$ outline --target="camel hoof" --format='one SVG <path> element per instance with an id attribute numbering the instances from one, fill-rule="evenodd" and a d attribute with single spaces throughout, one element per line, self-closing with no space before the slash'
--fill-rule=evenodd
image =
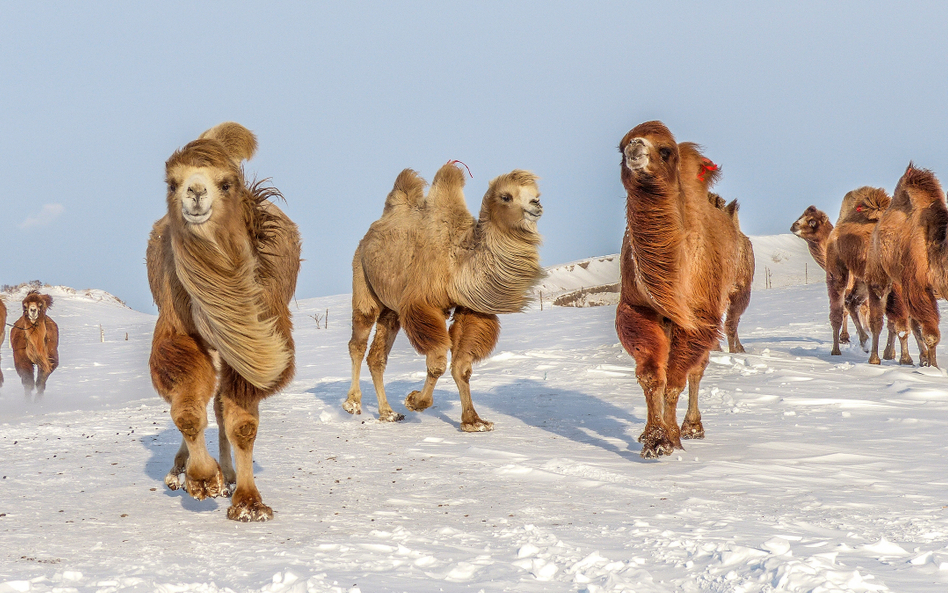
<path id="1" fill-rule="evenodd" d="M 849 344 L 850 342 L 850 336 L 848 333 L 844 333 L 840 335 L 839 339 L 840 343 Z"/>
<path id="2" fill-rule="evenodd" d="M 422 392 L 415 390 L 410 393 L 406 398 L 404 404 L 409 411 L 420 412 L 425 410 L 431 406 L 433 402 L 432 400 L 420 400 L 419 397 Z"/>
<path id="3" fill-rule="evenodd" d="M 831 356 L 832 355 L 838 356 L 842 354 L 841 353 L 840 349 L 838 347 L 834 347 L 831 352 Z"/>
<path id="4" fill-rule="evenodd" d="M 486 432 L 493 431 L 494 427 L 494 423 L 478 419 L 475 422 L 463 423 L 460 426 L 461 430 L 465 432 Z"/>
<path id="5" fill-rule="evenodd" d="M 263 522 L 273 519 L 273 512 L 271 508 L 260 501 L 248 501 L 240 504 L 234 504 L 228 508 L 227 515 L 228 519 L 243 522 Z"/>
<path id="6" fill-rule="evenodd" d="M 872 355 L 871 355 L 868 361 L 869 364 L 873 364 L 877 365 L 881 364 L 881 361 L 878 355 L 874 354 Z"/>
<path id="7" fill-rule="evenodd" d="M 399 422 L 404 420 L 404 415 L 390 410 L 385 413 L 380 413 L 379 418 L 379 422 Z"/>
<path id="8" fill-rule="evenodd" d="M 655 427 L 646 429 L 639 438 L 639 442 L 643 442 L 643 447 L 641 453 L 641 457 L 647 459 L 655 459 L 667 455 L 671 455 L 675 447 L 674 444 L 669 437 L 665 428 L 660 425 Z"/>
<path id="9" fill-rule="evenodd" d="M 893 348 L 888 348 L 888 347 L 884 350 L 883 357 L 881 357 L 885 360 L 893 360 L 895 357 L 895 349 Z"/>
<path id="10" fill-rule="evenodd" d="M 742 345 L 738 344 L 732 349 L 730 349 L 730 353 L 747 353 Z"/>
<path id="11" fill-rule="evenodd" d="M 164 477 L 164 482 L 169 489 L 175 491 L 184 487 L 184 472 L 182 468 L 174 468 Z"/>
<path id="12" fill-rule="evenodd" d="M 907 355 L 906 356 L 902 356 L 899 361 L 900 366 L 901 365 L 914 365 L 914 362 L 911 356 Z"/>
<path id="13" fill-rule="evenodd" d="M 342 406 L 345 411 L 351 414 L 359 415 L 362 413 L 361 404 L 362 403 L 350 400 L 346 400 Z"/>
<path id="14" fill-rule="evenodd" d="M 694 424 L 684 423 L 682 424 L 680 436 L 684 439 L 698 440 L 706 438 L 702 423 L 699 422 Z"/>
<path id="15" fill-rule="evenodd" d="M 206 498 L 214 498 L 224 496 L 227 489 L 219 467 L 214 475 L 204 478 L 197 478 L 189 476 L 185 473 L 185 490 L 194 498 L 198 500 L 203 500 Z"/>

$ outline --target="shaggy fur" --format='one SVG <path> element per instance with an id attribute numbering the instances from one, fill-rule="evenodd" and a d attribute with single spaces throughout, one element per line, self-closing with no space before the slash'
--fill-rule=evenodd
<path id="1" fill-rule="evenodd" d="M 174 154 L 166 161 L 167 214 L 155 223 L 147 247 L 148 282 L 160 313 L 154 333 L 150 363 L 152 381 L 159 394 L 171 404 L 171 415 L 184 440 L 165 482 L 172 490 L 183 486 L 195 499 L 225 495 L 236 482 L 228 517 L 239 521 L 263 521 L 272 518 L 272 510 L 264 504 L 253 479 L 252 454 L 259 419 L 258 402 L 282 389 L 294 375 L 294 347 L 288 303 L 293 296 L 300 264 L 300 240 L 296 225 L 269 199 L 281 196 L 277 189 L 246 181 L 240 163 L 254 154 L 257 139 L 241 125 L 229 121 L 209 130 Z M 220 432 L 220 465 L 208 454 L 203 432 L 207 424 L 206 406 L 212 397 Z M 236 472 L 231 457 L 231 446 L 235 448 Z"/>
<path id="2" fill-rule="evenodd" d="M 13 351 L 15 368 L 21 379 L 26 395 L 30 395 L 35 387 L 37 395 L 42 395 L 45 390 L 48 377 L 59 365 L 58 345 L 58 325 L 46 314 L 53 304 L 53 297 L 31 290 L 22 302 L 23 314 L 15 323 L 11 331 L 11 347 Z"/>
<path id="3" fill-rule="evenodd" d="M 869 267 L 871 323 L 875 344 L 877 331 L 881 324 L 881 303 L 887 291 L 903 299 L 905 320 L 910 323 L 920 349 L 920 364 L 937 366 L 936 347 L 940 340 L 939 321 L 936 294 L 948 294 L 948 243 L 945 238 L 948 225 L 948 211 L 943 190 L 935 175 L 929 170 L 917 168 L 911 163 L 897 184 L 891 205 L 881 218 L 872 238 L 872 250 Z"/>
<path id="4" fill-rule="evenodd" d="M 404 417 L 391 409 L 384 389 L 383 372 L 396 335 L 402 327 L 413 347 L 426 356 L 427 378 L 421 391 L 409 393 L 404 405 L 412 411 L 422 411 L 433 403 L 433 387 L 447 368 L 447 352 L 452 351 L 451 371 L 460 392 L 462 407 L 461 429 L 470 432 L 492 430 L 493 424 L 478 417 L 471 400 L 469 382 L 473 364 L 487 356 L 496 344 L 500 328 L 497 314 L 521 311 L 529 304 L 529 293 L 543 276 L 537 250 L 541 240 L 535 225 L 542 213 L 535 175 L 519 169 L 491 180 L 477 220 L 468 211 L 463 193 L 464 173 L 451 161 L 438 171 L 426 196 L 424 180 L 410 168 L 401 172 L 386 200 L 382 217 L 373 223 L 357 248 L 353 261 L 353 334 L 348 346 L 352 362 L 352 382 L 344 408 L 348 413 L 361 413 L 360 371 L 371 328 L 376 325 L 376 333 L 367 360 L 378 400 L 380 421 L 398 421 Z M 454 311 L 450 330 L 445 322 Z"/>
<path id="5" fill-rule="evenodd" d="M 698 409 L 698 386 L 708 361 L 708 353 L 720 337 L 721 316 L 737 278 L 740 246 L 738 229 L 731 217 L 708 197 L 707 187 L 717 174 L 717 168 L 700 154 L 695 144 L 678 145 L 669 130 L 660 121 L 642 123 L 625 135 L 620 144 L 622 181 L 627 193 L 627 226 L 621 253 L 621 292 L 615 324 L 620 341 L 636 362 L 636 375 L 647 399 L 648 421 L 639 440 L 643 443 L 642 457 L 651 458 L 671 454 L 674 448 L 681 448 L 681 438 L 701 438 L 705 435 Z M 677 424 L 676 413 L 678 397 L 689 383 L 689 407 L 680 430 Z"/>

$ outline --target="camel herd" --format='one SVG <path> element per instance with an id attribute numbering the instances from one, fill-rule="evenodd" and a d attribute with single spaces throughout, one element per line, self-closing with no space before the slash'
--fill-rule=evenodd
<path id="1" fill-rule="evenodd" d="M 290 305 L 300 267 L 300 236 L 296 225 L 270 200 L 283 197 L 275 187 L 246 180 L 242 164 L 256 153 L 257 137 L 239 123 L 228 122 L 209 129 L 166 160 L 167 213 L 153 224 L 146 255 L 149 285 L 159 311 L 149 362 L 154 389 L 166 400 L 183 440 L 164 482 L 172 489 L 182 488 L 195 498 L 231 496 L 228 519 L 265 522 L 273 516 L 253 481 L 253 450 L 259 423 L 259 402 L 285 387 L 296 372 Z M 494 428 L 475 411 L 469 387 L 473 364 L 491 354 L 500 334 L 499 314 L 523 311 L 544 273 L 539 263 L 537 222 L 543 213 L 536 176 L 519 168 L 491 180 L 477 217 L 468 211 L 463 192 L 466 177 L 457 160 L 441 166 L 430 185 L 410 168 L 398 174 L 381 214 L 358 244 L 353 260 L 351 384 L 343 409 L 361 415 L 360 370 L 365 358 L 378 401 L 379 421 L 402 421 L 387 400 L 383 374 L 397 333 L 403 328 L 413 348 L 426 357 L 427 376 L 420 390 L 409 393 L 403 405 L 413 412 L 432 406 L 434 386 L 448 367 L 461 395 L 461 430 L 480 433 Z M 685 440 L 705 437 L 698 404 L 699 382 L 723 332 L 731 352 L 744 352 L 736 329 L 750 301 L 755 259 L 750 240 L 741 232 L 736 201 L 728 203 L 711 190 L 721 171 L 693 142 L 678 143 L 665 125 L 653 120 L 632 128 L 620 141 L 620 177 L 627 194 L 627 227 L 622 241 L 620 296 L 615 322 L 618 339 L 635 362 L 636 376 L 647 401 L 647 422 L 639 439 L 645 459 L 670 455 Z M 909 165 L 891 198 L 880 188 L 862 187 L 846 194 L 835 227 L 824 212 L 811 205 L 791 227 L 826 273 L 834 355 L 849 338 L 847 316 L 874 365 L 884 317 L 890 330 L 883 358 L 894 359 L 896 338 L 901 344 L 901 364 L 913 364 L 907 348 L 909 328 L 917 339 L 922 365 L 936 366 L 935 348 L 939 342 L 937 296 L 948 294 L 948 211 L 943 190 L 932 172 Z M 11 334 L 15 363 L 26 393 L 42 392 L 58 361 L 58 327 L 47 315 L 53 298 L 31 290 Z M 210 455 L 204 436 L 211 399 L 219 430 L 219 462 Z M 679 427 L 676 403 L 687 385 L 689 406 Z M 0 325 L 5 323 L 6 309 L 0 300 Z"/>
<path id="2" fill-rule="evenodd" d="M 909 331 L 914 335 L 919 349 L 920 366 L 937 366 L 936 347 L 940 340 L 937 296 L 948 294 L 948 244 L 946 237 L 948 218 L 945 194 L 935 175 L 910 163 L 897 184 L 892 198 L 881 188 L 864 187 L 851 191 L 844 197 L 838 221 L 834 228 L 825 213 L 811 205 L 791 227 L 791 232 L 807 241 L 811 254 L 825 270 L 834 343 L 832 354 L 840 355 L 839 343 L 848 341 L 849 335 L 845 330 L 846 312 L 852 321 L 863 349 L 870 353 L 868 363 L 880 365 L 879 342 L 884 317 L 887 321 L 888 337 L 882 358 L 889 360 L 895 359 L 895 338 L 900 342 L 900 364 L 914 364 L 907 347 Z M 866 325 L 871 333 L 871 346 L 867 347 L 868 337 Z"/>

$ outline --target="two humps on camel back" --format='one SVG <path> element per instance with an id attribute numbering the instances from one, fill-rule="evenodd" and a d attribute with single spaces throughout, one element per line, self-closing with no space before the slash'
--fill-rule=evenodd
<path id="1" fill-rule="evenodd" d="M 247 182 L 241 163 L 256 153 L 257 138 L 243 126 L 229 121 L 214 127 L 172 154 L 165 164 L 167 213 L 154 224 L 147 247 L 147 269 L 151 292 L 159 310 L 149 363 L 154 387 L 171 406 L 170 414 L 184 439 L 164 482 L 173 490 L 183 487 L 195 499 L 232 495 L 227 517 L 238 521 L 264 521 L 272 518 L 274 512 L 263 502 L 253 477 L 253 448 L 258 429 L 260 401 L 285 387 L 294 374 L 294 344 L 288 304 L 294 293 L 300 265 L 300 238 L 296 225 L 269 199 L 283 196 L 277 190 L 261 182 Z M 207 404 L 212 398 L 219 431 L 219 463 L 210 456 L 203 436 L 207 423 Z"/>
<path id="2" fill-rule="evenodd" d="M 698 407 L 699 384 L 709 360 L 709 352 L 718 342 L 724 309 L 747 307 L 739 292 L 749 290 L 750 282 L 742 277 L 740 232 L 735 220 L 707 191 L 720 172 L 692 143 L 678 144 L 664 123 L 652 120 L 634 128 L 620 141 L 621 179 L 627 193 L 627 227 L 621 251 L 621 294 L 616 316 L 616 330 L 623 347 L 635 360 L 637 378 L 647 400 L 647 422 L 641 437 L 643 458 L 656 458 L 682 447 L 681 438 L 704 438 L 704 431 Z M 677 423 L 677 402 L 687 383 L 689 390 L 688 409 L 680 429 Z M 740 318 L 736 312 L 728 311 L 728 317 Z"/>
<path id="3" fill-rule="evenodd" d="M 890 205 L 880 218 L 872 233 L 866 280 L 869 288 L 870 320 L 873 341 L 871 362 L 878 363 L 877 347 L 883 312 L 898 326 L 904 350 L 909 326 L 915 336 L 920 352 L 919 357 L 921 366 L 937 366 L 936 347 L 940 340 L 937 298 L 948 294 L 948 210 L 945 194 L 937 178 L 930 170 L 920 169 L 910 163 L 898 182 Z M 889 307 L 894 301 L 898 308 Z"/>
<path id="4" fill-rule="evenodd" d="M 841 355 L 840 344 L 849 342 L 850 337 L 846 327 L 847 317 L 851 318 L 862 348 L 868 352 L 868 329 L 870 318 L 869 301 L 870 297 L 869 288 L 866 282 L 867 262 L 870 255 L 871 237 L 878 221 L 889 206 L 891 200 L 885 190 L 866 186 L 849 192 L 844 197 L 835 227 L 824 212 L 811 205 L 791 227 L 791 232 L 805 240 L 812 257 L 825 270 L 830 309 L 830 319 L 834 337 L 832 355 Z M 897 292 L 892 292 L 886 299 L 889 330 L 884 359 L 895 359 L 895 339 L 899 336 L 901 348 L 900 364 L 913 364 L 905 340 L 904 325 L 901 320 L 904 308 Z M 876 354 L 869 362 L 880 362 Z"/>
<path id="5" fill-rule="evenodd" d="M 35 387 L 38 397 L 44 394 L 48 377 L 59 365 L 58 343 L 59 339 L 58 325 L 46 314 L 53 304 L 52 296 L 41 294 L 35 290 L 31 290 L 22 302 L 23 315 L 14 323 L 10 333 L 10 344 L 13 351 L 15 369 L 20 377 L 26 396 L 30 395 Z M 5 307 L 2 311 L 2 318 L 6 317 Z"/>
<path id="6" fill-rule="evenodd" d="M 478 218 L 471 216 L 462 193 L 466 178 L 454 160 L 439 168 L 426 196 L 424 192 L 426 182 L 411 168 L 400 172 L 386 200 L 381 218 L 374 222 L 358 246 L 353 259 L 352 337 L 348 344 L 352 365 L 352 382 L 343 409 L 352 414 L 361 414 L 360 370 L 372 327 L 377 329 L 366 359 L 378 401 L 379 421 L 398 421 L 404 418 L 388 404 L 382 375 L 399 328 L 403 328 L 413 348 L 426 357 L 427 377 L 421 390 L 409 393 L 404 406 L 411 411 L 422 411 L 433 405 L 433 391 L 440 376 L 447 370 L 447 353 L 451 353 L 451 373 L 459 390 L 462 407 L 460 429 L 469 432 L 491 431 L 494 424 L 479 417 L 472 403 L 470 384 L 473 363 L 486 358 L 496 345 L 500 330 L 498 314 L 523 311 L 530 302 L 530 292 L 545 275 L 539 264 L 537 222 L 542 212 L 535 175 L 519 169 L 490 180 Z"/>

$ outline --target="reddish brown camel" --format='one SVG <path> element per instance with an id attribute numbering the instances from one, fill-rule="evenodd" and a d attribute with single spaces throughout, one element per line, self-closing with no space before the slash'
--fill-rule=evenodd
<path id="1" fill-rule="evenodd" d="M 948 242 L 945 237 L 948 226 L 948 211 L 944 192 L 938 180 L 930 170 L 916 168 L 911 162 L 896 186 L 891 205 L 881 218 L 873 235 L 869 267 L 870 305 L 870 323 L 875 351 L 881 329 L 882 301 L 888 291 L 902 297 L 920 350 L 920 365 L 925 366 L 937 366 L 936 347 L 940 340 L 939 321 L 936 292 L 942 295 L 948 294 Z M 900 336 L 903 340 L 908 328 L 903 326 Z"/>
<path id="2" fill-rule="evenodd" d="M 16 371 L 20 377 L 26 394 L 30 395 L 35 387 L 38 396 L 44 393 L 49 375 L 57 368 L 59 363 L 58 346 L 58 325 L 46 314 L 54 302 L 51 296 L 42 294 L 32 289 L 22 301 L 23 314 L 15 323 L 11 331 L 11 343 Z"/>
<path id="3" fill-rule="evenodd" d="M 635 126 L 620 142 L 622 182 L 627 192 L 627 227 L 621 251 L 621 291 L 616 320 L 617 334 L 626 351 L 636 360 L 636 374 L 647 401 L 647 422 L 641 437 L 643 458 L 653 458 L 671 454 L 674 448 L 681 448 L 681 438 L 703 438 L 704 432 L 698 408 L 698 386 L 708 361 L 708 354 L 720 336 L 721 316 L 735 282 L 739 246 L 737 230 L 727 214 L 708 200 L 707 188 L 683 178 L 684 171 L 700 170 L 704 159 L 693 144 L 693 150 L 681 150 L 667 127 L 656 120 Z M 679 396 L 688 382 L 690 403 L 681 428 L 677 425 L 676 409 Z"/>

